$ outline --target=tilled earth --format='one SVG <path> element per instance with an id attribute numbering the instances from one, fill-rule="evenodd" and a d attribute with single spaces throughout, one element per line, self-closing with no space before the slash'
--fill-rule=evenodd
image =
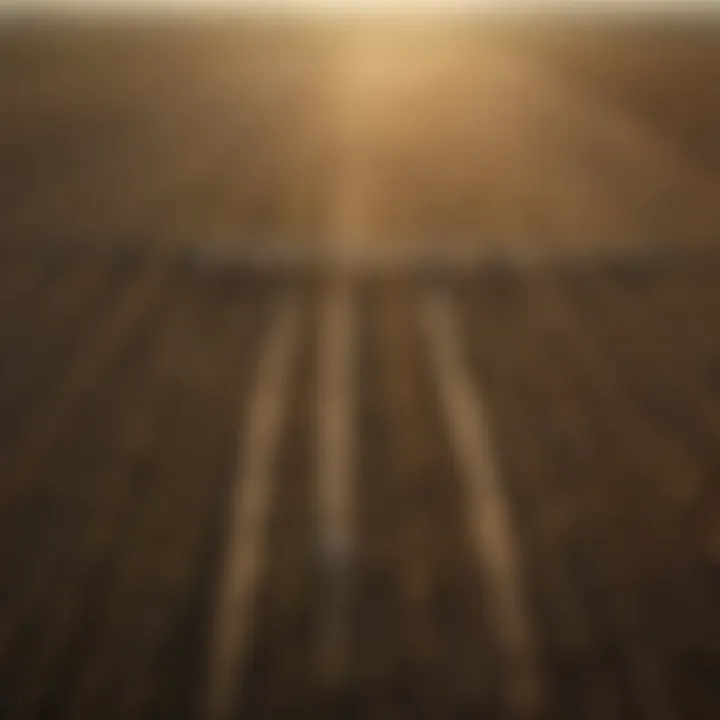
<path id="1" fill-rule="evenodd" d="M 482 395 L 518 540 L 530 611 L 538 639 L 549 717 L 715 718 L 720 710 L 720 536 L 720 496 L 717 491 L 720 337 L 714 320 L 720 303 L 720 262 L 713 256 L 520 268 L 496 262 L 456 276 L 366 275 L 352 280 L 359 324 L 356 386 L 355 550 L 347 567 L 348 612 L 342 671 L 328 674 L 323 664 L 323 629 L 329 607 L 316 510 L 315 459 L 318 309 L 324 278 L 309 273 L 258 275 L 237 267 L 210 267 L 130 255 L 115 257 L 73 251 L 51 255 L 7 251 L 2 266 L 2 588 L 0 651 L 1 712 L 5 718 L 201 718 L 210 633 L 231 486 L 238 481 L 245 404 L 254 382 L 262 338 L 272 321 L 271 308 L 291 292 L 303 312 L 301 349 L 293 365 L 269 518 L 266 569 L 257 587 L 256 615 L 237 702 L 243 717 L 503 717 L 502 668 L 482 580 L 469 540 L 466 501 L 418 323 L 419 301 L 434 287 L 450 292 L 478 391 Z"/>
<path id="2" fill-rule="evenodd" d="M 715 34 L 616 35 L 578 27 L 575 45 L 528 34 L 432 26 L 302 24 L 279 29 L 259 19 L 247 25 L 2 26 L 0 37 L 0 672 L 0 718 L 11 720 L 225 720 L 243 718 L 506 718 L 714 720 L 720 716 L 720 237 L 713 82 L 720 58 Z M 519 679 L 533 649 L 539 692 L 529 704 Z M 283 317 L 298 331 L 285 385 L 276 389 L 287 342 Z M 507 508 L 507 528 L 484 507 Z M 494 520 L 493 530 L 478 534 L 477 517 Z M 328 408 L 337 414 L 339 429 L 322 422 Z M 466 418 L 484 433 L 468 442 Z M 210 708 L 212 689 L 231 703 Z M 467 403 L 447 401 L 457 386 Z M 458 345 L 444 353 L 437 336 Z"/>

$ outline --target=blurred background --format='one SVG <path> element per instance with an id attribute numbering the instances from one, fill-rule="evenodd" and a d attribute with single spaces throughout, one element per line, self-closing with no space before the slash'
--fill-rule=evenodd
<path id="1" fill-rule="evenodd" d="M 0 3 L 0 717 L 10 720 L 229 720 L 235 718 L 500 718 L 715 720 L 720 714 L 720 18 L 713 4 L 591 2 L 531 4 L 332 2 L 31 2 Z"/>

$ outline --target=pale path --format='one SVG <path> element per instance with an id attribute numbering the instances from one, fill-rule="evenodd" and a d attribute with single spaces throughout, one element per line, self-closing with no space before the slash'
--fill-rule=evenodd
<path id="1" fill-rule="evenodd" d="M 355 447 L 354 408 L 355 311 L 351 287 L 340 279 L 326 288 L 321 314 L 320 336 L 318 416 L 317 499 L 319 522 L 319 542 L 325 585 L 325 608 L 320 661 L 323 674 L 332 678 L 342 672 L 348 650 L 346 646 L 347 616 L 350 591 L 349 585 L 353 552 L 353 498 Z"/>
<path id="2" fill-rule="evenodd" d="M 318 499 L 323 552 L 330 557 L 345 557 L 351 549 L 352 537 L 352 484 L 354 449 L 353 411 L 354 407 L 353 362 L 355 351 L 354 304 L 350 288 L 345 284 L 338 284 L 328 289 L 322 308 L 322 322 L 320 332 L 318 439 Z"/>
<path id="3" fill-rule="evenodd" d="M 225 720 L 231 718 L 241 690 L 238 685 L 254 619 L 253 602 L 264 569 L 267 516 L 273 494 L 275 465 L 287 401 L 292 364 L 299 344 L 302 312 L 293 298 L 288 298 L 278 309 L 258 361 L 258 371 L 253 396 L 248 406 L 240 440 L 240 467 L 235 478 L 229 503 L 229 531 L 224 562 L 220 576 L 220 586 L 213 615 L 215 624 L 211 638 L 209 664 L 207 717 L 213 720 Z"/>
<path id="4" fill-rule="evenodd" d="M 464 356 L 465 351 L 449 298 L 439 294 L 433 294 L 422 301 L 421 316 L 440 402 L 456 463 L 463 481 L 466 495 L 471 538 L 483 575 L 491 626 L 496 634 L 503 665 L 505 701 L 509 710 L 517 717 L 534 717 L 542 709 L 544 692 L 533 628 L 522 579 L 522 572 L 509 505 L 494 454 L 488 421 L 477 389 L 474 385 Z"/>

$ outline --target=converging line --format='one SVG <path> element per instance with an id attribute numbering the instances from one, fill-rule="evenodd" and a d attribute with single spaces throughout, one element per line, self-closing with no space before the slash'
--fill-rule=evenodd
<path id="1" fill-rule="evenodd" d="M 351 286 L 338 279 L 326 289 L 321 310 L 319 349 L 318 443 L 317 497 L 319 521 L 319 540 L 326 602 L 321 649 L 322 671 L 332 677 L 342 672 L 346 654 L 349 589 L 353 546 L 353 472 L 355 456 L 354 447 L 354 403 L 355 309 Z"/>
<path id="2" fill-rule="evenodd" d="M 253 628 L 253 601 L 264 569 L 266 521 L 273 494 L 275 466 L 293 362 L 299 342 L 301 311 L 291 297 L 279 307 L 259 357 L 258 373 L 240 439 L 240 466 L 235 478 L 229 501 L 229 531 L 214 615 L 214 626 L 210 648 L 207 705 L 207 717 L 211 720 L 230 720 L 241 693 L 239 685 L 242 674 L 244 655 Z"/>
<path id="3" fill-rule="evenodd" d="M 449 438 L 464 485 L 468 509 L 471 538 L 484 577 L 490 618 L 496 633 L 506 681 L 505 698 L 508 709 L 514 717 L 535 717 L 542 707 L 544 693 L 530 613 L 525 603 L 521 568 L 509 506 L 502 479 L 494 457 L 488 420 L 465 360 L 465 350 L 449 298 L 441 292 L 435 292 L 422 300 L 421 317 L 439 394 L 441 409 L 449 430 Z"/>

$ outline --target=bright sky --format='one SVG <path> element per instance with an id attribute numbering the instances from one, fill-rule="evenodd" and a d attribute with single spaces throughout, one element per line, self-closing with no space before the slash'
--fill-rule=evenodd
<path id="1" fill-rule="evenodd" d="M 515 10 L 546 8 L 648 10 L 655 12 L 659 9 L 681 12 L 690 8 L 697 9 L 720 10 L 720 0 L 0 0 L 0 11 L 24 11 L 36 9 L 64 10 L 85 12 L 103 10 L 150 10 L 178 8 L 188 10 L 213 8 L 226 9 L 285 9 L 289 10 L 320 9 L 399 9 L 425 8 Z"/>
<path id="2" fill-rule="evenodd" d="M 281 5 L 291 7 L 299 7 L 315 5 L 337 6 L 352 5 L 362 6 L 399 5 L 435 5 L 439 6 L 463 4 L 469 6 L 491 6 L 501 8 L 505 6 L 534 7 L 548 5 L 578 6 L 589 5 L 599 6 L 606 5 L 632 6 L 687 5 L 687 0 L 0 0 L 0 6 L 23 7 L 37 6 L 62 8 L 137 7 L 201 7 L 214 6 L 235 7 L 252 6 L 256 7 Z M 689 4 L 720 7 L 720 0 L 699 0 Z"/>

